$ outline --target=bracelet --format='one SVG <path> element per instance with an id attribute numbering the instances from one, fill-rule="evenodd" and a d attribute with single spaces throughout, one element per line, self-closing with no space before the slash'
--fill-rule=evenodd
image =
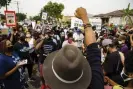
<path id="1" fill-rule="evenodd" d="M 84 28 L 85 29 L 89 27 L 91 27 L 93 26 L 89 23 L 85 24 L 83 24 Z"/>

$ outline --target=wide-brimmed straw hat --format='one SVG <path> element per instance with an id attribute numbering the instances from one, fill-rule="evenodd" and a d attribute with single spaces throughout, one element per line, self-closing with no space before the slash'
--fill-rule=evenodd
<path id="1" fill-rule="evenodd" d="M 71 45 L 66 45 L 60 50 L 52 53 L 48 55 L 48 56 L 44 62 L 43 67 L 43 76 L 46 83 L 47 84 L 52 88 L 50 89 L 87 89 L 87 87 L 89 87 L 91 81 L 92 75 L 90 66 L 87 60 L 82 54 L 80 50 L 76 47 Z"/>

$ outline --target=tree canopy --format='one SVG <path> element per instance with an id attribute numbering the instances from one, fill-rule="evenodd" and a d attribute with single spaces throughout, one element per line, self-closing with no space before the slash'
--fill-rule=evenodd
<path id="1" fill-rule="evenodd" d="M 41 11 L 41 14 L 43 12 L 47 12 L 49 17 L 56 18 L 57 19 L 62 18 L 62 12 L 64 9 L 64 5 L 62 3 L 58 3 L 54 2 L 54 3 L 50 1 L 51 2 L 47 2 L 49 3 L 43 7 Z"/>
<path id="2" fill-rule="evenodd" d="M 7 4 L 8 6 L 11 1 L 12 0 L 0 0 L 0 7 L 5 7 Z"/>
<path id="3" fill-rule="evenodd" d="M 26 19 L 26 14 L 22 13 L 16 13 L 17 19 L 18 21 L 22 21 Z"/>
<path id="4" fill-rule="evenodd" d="M 125 9 L 123 9 L 124 16 L 123 14 L 123 16 L 124 20 L 128 22 L 128 24 L 133 26 L 133 22 L 131 16 L 132 14 L 133 16 L 133 9 L 130 9 L 130 3 L 129 3 L 127 8 Z"/>
<path id="5" fill-rule="evenodd" d="M 41 19 L 41 17 L 37 15 L 38 16 L 34 16 L 32 19 L 36 21 L 40 21 Z"/>

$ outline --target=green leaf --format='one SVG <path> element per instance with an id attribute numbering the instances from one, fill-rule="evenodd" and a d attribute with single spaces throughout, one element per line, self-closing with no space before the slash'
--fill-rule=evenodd
<path id="1" fill-rule="evenodd" d="M 16 13 L 17 19 L 18 21 L 22 21 L 26 19 L 26 14 L 22 13 Z"/>

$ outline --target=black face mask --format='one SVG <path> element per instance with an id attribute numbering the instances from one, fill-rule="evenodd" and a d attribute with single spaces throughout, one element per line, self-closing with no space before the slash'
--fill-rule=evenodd
<path id="1" fill-rule="evenodd" d="M 11 46 L 7 48 L 8 53 L 9 52 L 13 52 L 13 46 Z"/>

